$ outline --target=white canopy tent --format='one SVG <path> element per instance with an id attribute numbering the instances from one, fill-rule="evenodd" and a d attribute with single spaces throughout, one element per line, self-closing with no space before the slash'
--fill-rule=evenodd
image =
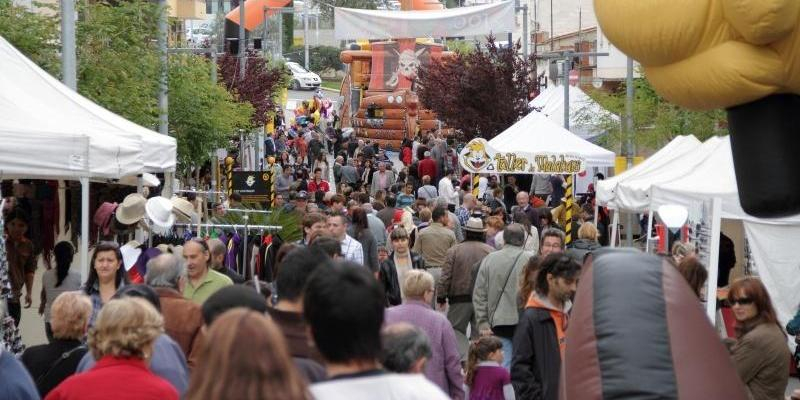
<path id="1" fill-rule="evenodd" d="M 88 189 L 90 180 L 116 180 L 141 174 L 146 171 L 155 172 L 175 171 L 177 145 L 174 138 L 161 135 L 124 119 L 99 106 L 70 89 L 33 63 L 0 36 L 0 111 L 0 140 L 4 144 L 0 155 L 0 174 L 4 178 L 30 178 L 80 180 L 82 185 L 82 217 L 81 226 L 82 238 L 88 238 Z M 83 239 L 81 247 L 82 271 L 83 278 L 88 272 L 88 241 Z"/>
<path id="2" fill-rule="evenodd" d="M 606 132 L 600 126 L 604 118 L 620 121 L 620 117 L 605 109 L 590 97 L 581 89 L 576 86 L 569 85 L 569 105 L 570 131 L 584 139 L 590 139 Z M 563 86 L 557 85 L 550 86 L 529 102 L 529 105 L 544 115 L 553 122 L 560 126 L 564 127 L 564 117 L 565 99 Z"/>
<path id="3" fill-rule="evenodd" d="M 671 181 L 682 177 L 690 173 L 699 165 L 706 160 L 713 151 L 723 143 L 719 137 L 712 137 L 692 150 L 672 159 L 667 163 L 661 165 L 657 168 L 652 168 L 646 173 L 623 180 L 617 184 L 614 190 L 615 195 L 613 203 L 617 210 L 624 212 L 643 212 L 651 208 L 650 189 L 652 185 Z"/>
<path id="4" fill-rule="evenodd" d="M 639 179 L 661 171 L 665 167 L 672 163 L 676 159 L 694 150 L 702 144 L 694 135 L 676 137 L 661 149 L 634 167 L 610 178 L 598 182 L 596 189 L 596 200 L 598 204 L 613 209 L 621 208 L 615 202 L 616 198 L 617 186 L 631 180 Z"/>
<path id="5" fill-rule="evenodd" d="M 661 205 L 670 204 L 677 204 L 689 207 L 695 202 L 712 199 L 720 204 L 720 212 L 716 214 L 718 219 L 729 219 L 742 221 L 755 269 L 767 288 L 775 305 L 781 325 L 785 325 L 795 314 L 800 303 L 800 292 L 796 291 L 800 283 L 800 275 L 796 274 L 797 262 L 797 254 L 793 251 L 800 233 L 800 215 L 768 219 L 754 217 L 744 212 L 739 202 L 738 191 L 729 137 L 718 138 L 718 144 L 698 163 L 685 173 L 670 180 L 654 183 L 650 189 L 650 203 L 653 210 Z M 716 233 L 712 232 L 712 260 L 709 270 L 709 282 L 716 283 L 717 270 L 716 257 L 718 246 L 713 240 L 718 240 L 719 229 Z"/>
<path id="6" fill-rule="evenodd" d="M 614 165 L 615 154 L 611 151 L 584 140 L 550 120 L 543 114 L 533 111 L 487 143 L 499 152 L 516 152 L 520 151 L 571 154 L 576 154 L 585 159 L 587 166 L 592 167 L 609 167 Z"/>

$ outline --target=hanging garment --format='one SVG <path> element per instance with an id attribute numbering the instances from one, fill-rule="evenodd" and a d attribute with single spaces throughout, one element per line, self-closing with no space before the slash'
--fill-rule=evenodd
<path id="1" fill-rule="evenodd" d="M 5 350 L 17 355 L 21 354 L 25 350 L 25 346 L 22 342 L 22 339 L 18 327 L 16 326 L 13 317 L 7 316 L 0 323 L 0 345 Z"/>
<path id="2" fill-rule="evenodd" d="M 5 239 L 5 235 L 0 234 L 0 301 L 11 298 L 12 297 L 11 284 L 9 272 L 9 265 L 7 255 Z M 0 232 L 4 232 L 4 221 L 2 213 L 0 211 Z M 1 210 L 5 201 L 1 201 L 0 205 Z"/>

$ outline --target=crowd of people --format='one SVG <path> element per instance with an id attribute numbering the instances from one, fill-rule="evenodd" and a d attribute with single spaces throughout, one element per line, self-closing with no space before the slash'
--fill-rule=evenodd
<path id="1" fill-rule="evenodd" d="M 86 283 L 69 270 L 75 250 L 66 241 L 55 246 L 55 267 L 44 274 L 40 311 L 43 315 L 49 343 L 30 347 L 16 357 L 7 347 L 0 351 L 0 398 L 17 399 L 172 399 L 473 399 L 478 400 L 557 399 L 568 329 L 581 329 L 570 324 L 570 312 L 581 275 L 608 240 L 605 214 L 595 220 L 592 191 L 575 203 L 572 220 L 566 219 L 562 176 L 535 177 L 529 192 L 518 187 L 513 177 L 482 176 L 480 191 L 473 193 L 468 175 L 460 175 L 454 148 L 435 133 L 404 142 L 400 155 L 403 168 L 396 168 L 385 151 L 367 140 L 350 137 L 337 130 L 321 137 L 313 127 L 278 135 L 274 151 L 282 170 L 276 181 L 276 206 L 297 213 L 302 222 L 303 239 L 283 244 L 277 254 L 274 281 L 256 287 L 220 263 L 227 250 L 220 240 L 189 239 L 178 254 L 163 254 L 148 261 L 144 284 L 129 284 L 124 259 L 116 242 L 100 242 L 95 246 Z M 729 340 L 731 359 L 752 399 L 781 399 L 786 388 L 790 358 L 785 336 L 763 284 L 756 278 L 745 278 L 732 283 L 728 297 L 738 324 L 735 338 Z M 18 322 L 21 307 L 31 305 L 34 266 L 25 236 L 27 216 L 16 208 L 5 215 L 11 288 L 7 312 Z M 707 274 L 691 247 L 678 242 L 674 255 L 666 258 L 680 272 L 701 302 Z M 292 154 L 278 145 L 286 134 L 295 145 L 307 133 L 320 144 Z M 292 169 L 313 167 L 313 179 Z M 787 328 L 790 334 L 800 332 L 798 318 Z M 327 149 L 335 155 L 334 165 L 327 166 Z M 573 237 L 565 236 L 565 224 L 573 224 Z M 328 167 L 335 182 L 327 182 Z"/>

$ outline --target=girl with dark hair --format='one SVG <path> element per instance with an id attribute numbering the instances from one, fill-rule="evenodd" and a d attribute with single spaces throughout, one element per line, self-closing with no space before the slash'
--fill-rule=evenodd
<path id="1" fill-rule="evenodd" d="M 542 259 L 538 256 L 532 256 L 524 268 L 519 281 L 519 297 L 518 302 L 520 310 L 524 310 L 524 307 L 527 303 L 531 295 L 534 291 L 539 270 L 539 265 Z"/>
<path id="2" fill-rule="evenodd" d="M 512 216 L 512 222 L 523 225 L 525 232 L 525 245 L 523 246 L 524 250 L 530 251 L 537 255 L 539 247 L 539 232 L 532 224 L 527 214 L 520 210 L 515 210 Z"/>
<path id="3" fill-rule="evenodd" d="M 748 390 L 749 398 L 756 400 L 782 399 L 787 385 L 790 355 L 786 337 L 779 323 L 768 292 L 759 278 L 747 277 L 738 280 L 731 284 L 728 299 L 737 322 L 736 329 L 736 339 L 731 348 L 732 359 L 739 375 Z"/>
<path id="4" fill-rule="evenodd" d="M 90 319 L 90 327 L 94 325 L 95 320 L 100 310 L 114 295 L 120 287 L 128 284 L 127 276 L 123 264 L 123 258 L 118 244 L 113 242 L 103 241 L 98 243 L 91 258 L 89 276 L 83 287 L 84 292 L 91 297 L 93 308 L 92 316 Z"/>
<path id="5" fill-rule="evenodd" d="M 354 208 L 351 216 L 352 222 L 349 234 L 358 241 L 362 246 L 364 265 L 370 269 L 373 273 L 377 273 L 379 269 L 380 265 L 378 261 L 377 243 L 368 226 L 368 221 L 366 211 L 360 207 Z"/>
<path id="6" fill-rule="evenodd" d="M 45 329 L 48 341 L 52 342 L 53 338 L 52 329 L 50 322 L 51 316 L 51 307 L 53 302 L 60 293 L 78 290 L 80 287 L 80 274 L 76 272 L 71 272 L 70 269 L 74 255 L 74 249 L 70 242 L 62 241 L 55 245 L 54 250 L 54 255 L 56 267 L 45 271 L 42 277 L 42 284 L 41 299 L 39 309 L 39 314 L 44 316 L 45 325 Z"/>
<path id="7" fill-rule="evenodd" d="M 496 336 L 485 336 L 471 343 L 469 349 L 469 353 L 465 370 L 466 374 L 464 380 L 466 392 L 465 399 L 498 400 L 514 400 L 515 397 L 509 372 L 501 364 L 503 360 L 502 343 Z"/>

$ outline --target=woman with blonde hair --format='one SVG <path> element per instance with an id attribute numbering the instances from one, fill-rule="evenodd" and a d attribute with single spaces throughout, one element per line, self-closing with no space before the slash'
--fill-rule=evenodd
<path id="1" fill-rule="evenodd" d="M 50 322 L 53 339 L 50 343 L 27 348 L 21 356 L 21 360 L 35 381 L 39 393 L 43 397 L 67 378 L 75 373 L 79 362 L 87 351 L 86 347 L 81 344 L 87 332 L 89 319 L 92 313 L 92 305 L 89 297 L 79 291 L 67 291 L 58 295 L 52 303 L 50 311 L 51 317 Z"/>
<path id="2" fill-rule="evenodd" d="M 149 370 L 148 364 L 153 354 L 153 350 L 156 339 L 163 331 L 163 319 L 157 310 L 146 300 L 139 298 L 110 299 L 98 314 L 94 327 L 90 330 L 88 338 L 89 349 L 97 362 L 93 368 L 84 373 L 75 375 L 67 379 L 49 393 L 46 400 L 83 399 L 147 400 L 178 399 L 178 393 L 169 382 L 159 377 Z"/>
<path id="3" fill-rule="evenodd" d="M 186 396 L 186 400 L 219 399 L 256 400 L 261 399 L 306 400 L 311 398 L 300 375 L 295 368 L 289 353 L 283 335 L 274 322 L 262 314 L 241 308 L 237 308 L 226 312 L 215 320 L 206 336 L 205 345 L 200 355 L 200 361 L 193 371 L 189 389 Z"/>
<path id="4" fill-rule="evenodd" d="M 601 247 L 597 239 L 598 237 L 598 231 L 594 224 L 590 222 L 584 222 L 578 230 L 578 239 L 569 244 L 568 246 L 567 254 L 573 258 L 577 262 L 581 264 L 585 261 L 587 255 L 595 251 Z"/>

